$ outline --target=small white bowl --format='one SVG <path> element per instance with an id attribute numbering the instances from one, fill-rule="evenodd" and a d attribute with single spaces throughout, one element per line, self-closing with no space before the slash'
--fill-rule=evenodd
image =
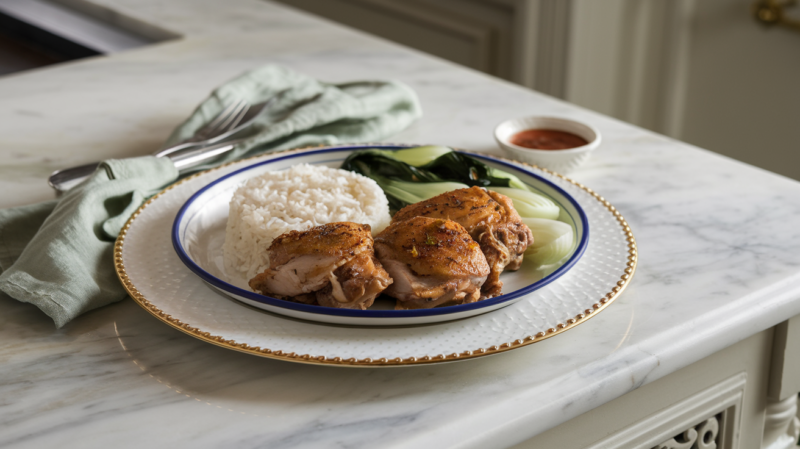
<path id="1" fill-rule="evenodd" d="M 514 159 L 533 164 L 561 174 L 566 174 L 578 167 L 588 159 L 592 151 L 601 144 L 601 135 L 597 129 L 587 124 L 564 118 L 540 116 L 532 116 L 505 121 L 495 128 L 494 135 L 500 147 L 509 152 Z M 548 129 L 568 132 L 579 136 L 586 140 L 588 144 L 575 148 L 559 150 L 544 150 L 532 149 L 512 144 L 510 140 L 514 134 L 529 129 Z"/>

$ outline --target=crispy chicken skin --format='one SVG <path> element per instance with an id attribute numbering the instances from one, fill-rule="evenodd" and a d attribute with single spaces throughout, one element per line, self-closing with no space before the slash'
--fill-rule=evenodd
<path id="1" fill-rule="evenodd" d="M 533 235 L 514 208 L 511 199 L 501 194 L 478 187 L 472 187 L 448 192 L 424 201 L 407 206 L 396 213 L 393 217 L 393 223 L 403 221 L 416 216 L 453 220 L 463 226 L 474 240 L 478 243 L 485 256 L 491 271 L 486 282 L 482 285 L 482 299 L 500 295 L 503 282 L 498 278 L 504 269 L 515 270 L 520 268 L 525 251 L 529 245 L 533 243 Z"/>
<path id="2" fill-rule="evenodd" d="M 397 299 L 396 310 L 429 308 L 444 304 L 452 305 L 474 302 L 480 298 L 480 288 L 490 271 L 485 257 L 479 247 L 462 226 L 454 221 L 421 217 L 414 217 L 404 221 L 396 221 L 375 237 L 375 253 L 394 281 L 384 293 Z"/>
<path id="3" fill-rule="evenodd" d="M 370 225 L 345 222 L 322 225 L 303 232 L 291 231 L 276 238 L 269 247 L 270 267 L 250 280 L 249 285 L 255 291 L 268 296 L 309 304 L 317 304 L 329 307 L 359 309 L 366 309 L 383 290 L 393 282 L 374 255 Z"/>

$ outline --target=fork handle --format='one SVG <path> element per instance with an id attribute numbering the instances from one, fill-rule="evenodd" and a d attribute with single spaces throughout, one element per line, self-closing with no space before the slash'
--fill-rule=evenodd
<path id="1" fill-rule="evenodd" d="M 48 184 L 57 191 L 62 193 L 67 191 L 87 178 L 96 170 L 101 162 L 95 162 L 89 164 L 67 168 L 53 172 L 48 179 Z M 173 158 L 178 153 L 198 147 L 199 148 L 203 146 L 204 142 L 186 142 L 161 150 L 154 154 L 157 157 L 168 157 Z"/>
<path id="2" fill-rule="evenodd" d="M 169 156 L 179 151 L 185 150 L 194 147 L 200 147 L 207 143 L 215 142 L 212 138 L 211 140 L 207 141 L 193 142 L 187 142 L 179 144 L 160 150 L 152 154 L 157 157 L 162 157 Z"/>
<path id="3" fill-rule="evenodd" d="M 185 144 L 172 147 L 157 153 L 155 157 L 166 157 L 172 160 L 176 166 L 182 173 L 196 166 L 220 156 L 234 149 L 234 147 L 245 139 L 238 139 L 214 145 L 206 146 L 196 144 Z M 100 163 L 97 162 L 56 171 L 48 179 L 49 185 L 59 192 L 65 192 L 92 175 Z M 195 146 L 199 148 L 187 151 L 183 151 Z"/>
<path id="4" fill-rule="evenodd" d="M 233 150 L 237 145 L 246 139 L 238 139 L 213 145 L 203 147 L 190 151 L 181 152 L 180 154 L 168 156 L 182 174 L 189 170 L 204 163 L 209 162 Z"/>
<path id="5" fill-rule="evenodd" d="M 96 170 L 100 163 L 98 162 L 88 164 L 55 171 L 48 179 L 48 184 L 53 188 L 59 192 L 65 192 L 89 177 Z"/>

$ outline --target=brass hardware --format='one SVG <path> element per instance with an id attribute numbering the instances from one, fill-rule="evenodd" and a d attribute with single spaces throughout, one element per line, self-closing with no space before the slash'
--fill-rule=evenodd
<path id="1" fill-rule="evenodd" d="M 800 32 L 800 20 L 795 20 L 787 18 L 784 13 L 784 8 L 797 5 L 797 0 L 758 0 L 753 6 L 752 11 L 756 20 L 763 24 L 768 26 L 781 25 L 795 30 Z"/>

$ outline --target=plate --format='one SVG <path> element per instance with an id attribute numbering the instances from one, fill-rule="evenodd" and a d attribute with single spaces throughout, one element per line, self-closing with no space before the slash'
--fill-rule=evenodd
<path id="1" fill-rule="evenodd" d="M 503 295 L 474 303 L 418 310 L 394 310 L 394 300 L 380 297 L 369 310 L 340 309 L 296 303 L 266 296 L 252 291 L 248 286 L 248 280 L 239 273 L 227 272 L 224 265 L 222 245 L 224 241 L 230 201 L 235 190 L 247 180 L 267 172 L 284 170 L 299 164 L 324 165 L 338 169 L 349 154 L 365 146 L 350 146 L 318 149 L 281 156 L 253 163 L 218 178 L 206 185 L 189 198 L 177 214 L 172 231 L 172 243 L 181 261 L 204 281 L 221 293 L 251 306 L 294 318 L 335 324 L 381 326 L 428 324 L 470 317 L 508 306 L 561 277 L 580 259 L 589 241 L 589 229 L 586 215 L 575 199 L 567 192 L 530 169 L 484 155 L 466 153 L 489 165 L 512 173 L 538 193 L 553 200 L 561 210 L 560 219 L 573 227 L 576 244 L 571 253 L 562 264 L 536 269 L 524 263 L 519 271 L 502 273 Z M 367 148 L 398 149 L 405 147 L 380 145 Z"/>
<path id="2" fill-rule="evenodd" d="M 189 198 L 214 180 L 256 163 L 310 151 L 297 150 L 285 153 L 265 155 L 230 164 L 181 180 L 150 199 L 135 212 L 122 230 L 115 244 L 115 267 L 123 285 L 134 300 L 157 319 L 172 327 L 209 343 L 254 355 L 293 362 L 342 366 L 405 366 L 466 360 L 519 348 L 563 333 L 588 320 L 608 307 L 629 284 L 635 272 L 637 256 L 633 233 L 620 213 L 609 202 L 587 187 L 549 171 L 519 164 L 567 192 L 584 210 L 592 235 L 580 260 L 563 276 L 502 309 L 465 319 L 426 325 L 381 327 L 354 327 L 298 320 L 251 307 L 241 302 L 223 297 L 184 265 L 172 247 L 172 228 L 176 215 Z"/>

